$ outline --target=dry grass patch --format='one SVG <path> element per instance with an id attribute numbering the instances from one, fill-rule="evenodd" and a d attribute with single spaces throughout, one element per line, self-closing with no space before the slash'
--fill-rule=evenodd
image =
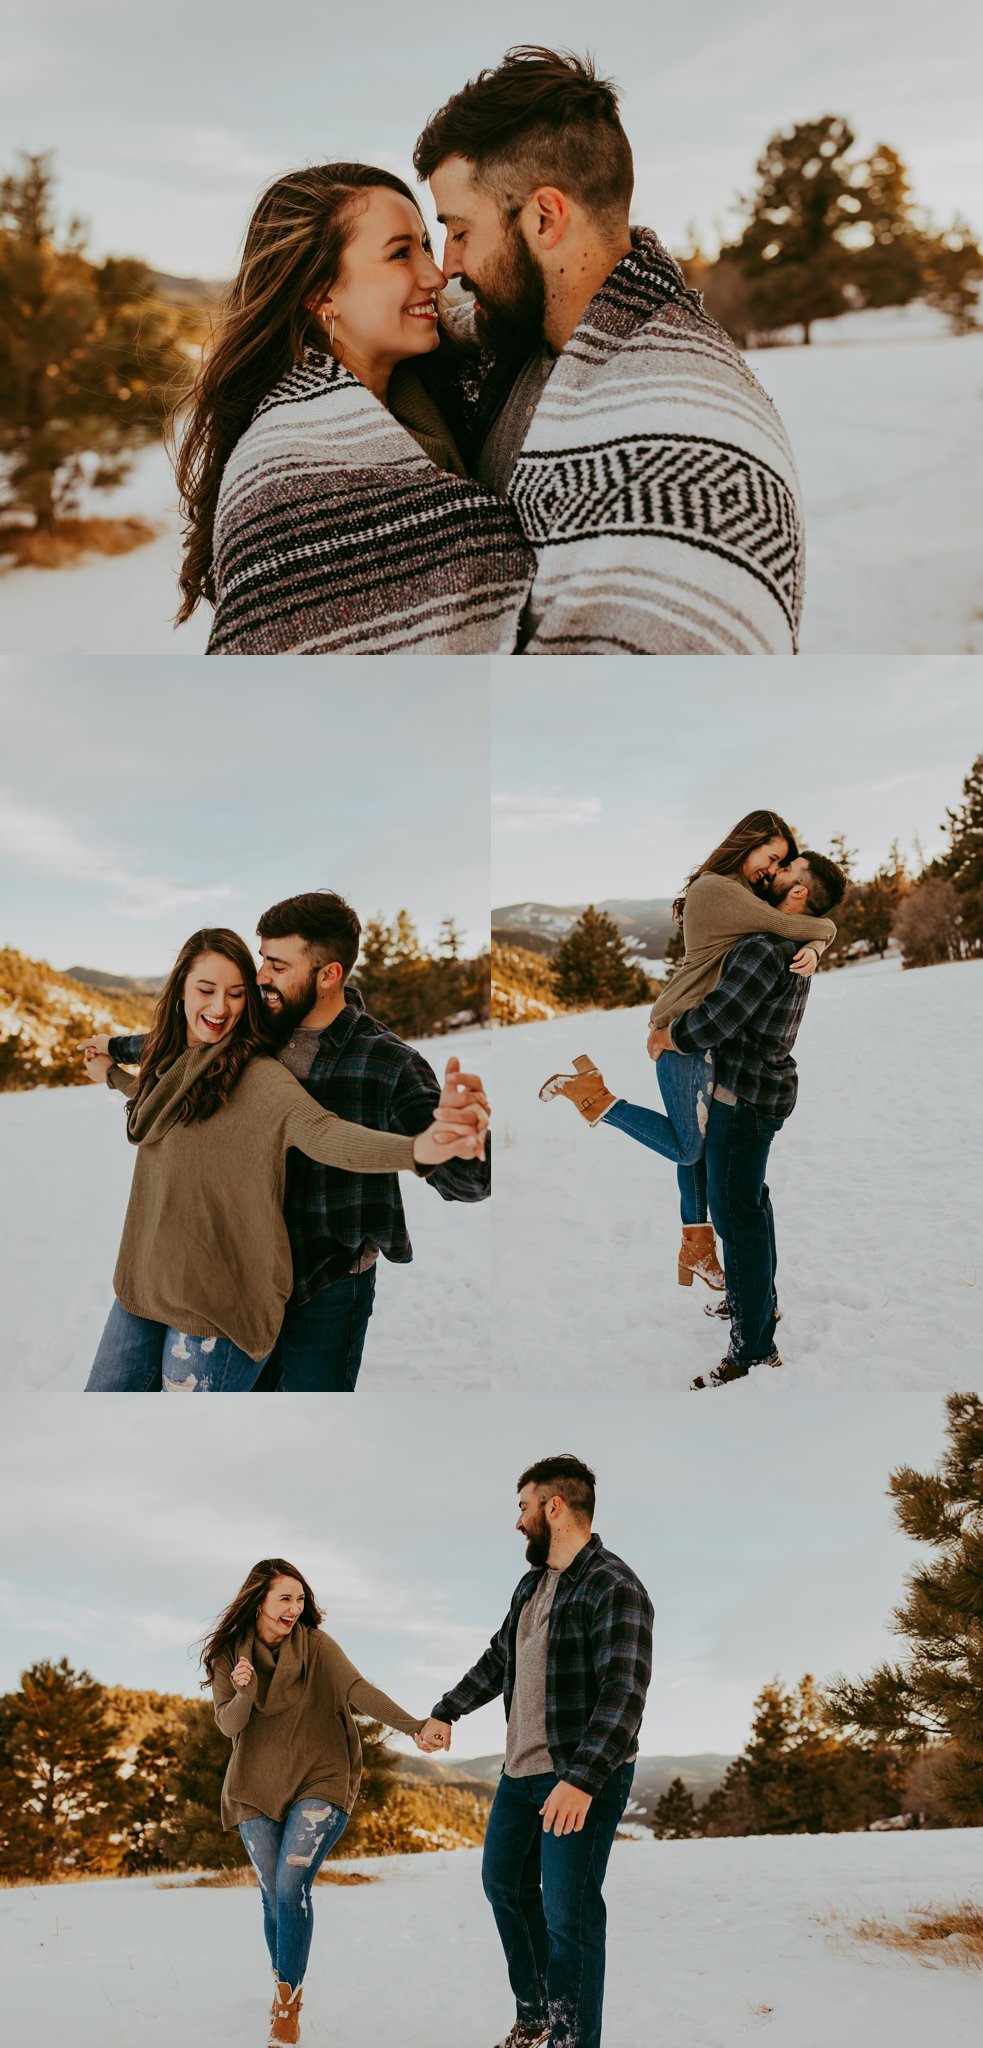
<path id="1" fill-rule="evenodd" d="M 983 1970 L 983 1908 L 967 1901 L 946 1909 L 926 1908 L 912 1914 L 907 1922 L 899 1925 L 879 1920 L 861 1919 L 852 1930 L 861 1938 L 915 1957 L 922 1962 L 954 1964 Z"/>
<path id="2" fill-rule="evenodd" d="M 25 527 L 0 527 L 0 557 L 15 565 L 47 569 L 56 569 L 73 563 L 86 553 L 99 553 L 106 556 L 119 556 L 130 552 L 156 538 L 158 529 L 140 518 L 112 519 L 64 519 L 52 534 Z"/>
<path id="3" fill-rule="evenodd" d="M 158 1888 L 254 1888 L 257 1882 L 251 1867 L 235 1867 L 227 1870 L 195 1872 L 186 1876 L 178 1887 L 174 1879 L 162 1878 L 158 1880 Z M 379 1880 L 369 1874 L 337 1868 L 323 1867 L 315 1877 L 315 1884 L 356 1885 L 370 1884 Z"/>

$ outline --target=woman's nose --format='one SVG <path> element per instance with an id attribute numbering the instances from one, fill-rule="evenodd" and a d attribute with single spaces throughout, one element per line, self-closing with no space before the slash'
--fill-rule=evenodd
<path id="1" fill-rule="evenodd" d="M 424 288 L 429 290 L 434 289 L 440 290 L 446 287 L 448 280 L 446 275 L 431 257 L 425 257 L 425 268 L 426 274 Z"/>

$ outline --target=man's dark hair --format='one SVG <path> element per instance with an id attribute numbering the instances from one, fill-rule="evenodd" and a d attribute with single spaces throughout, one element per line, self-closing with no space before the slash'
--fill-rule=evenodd
<path id="1" fill-rule="evenodd" d="M 802 857 L 808 865 L 809 872 L 807 877 L 809 910 L 816 915 L 825 915 L 840 902 L 847 888 L 847 878 L 839 867 L 828 857 L 816 852 L 803 852 Z"/>
<path id="2" fill-rule="evenodd" d="M 281 900 L 264 913 L 257 925 L 258 935 L 264 939 L 300 936 L 318 967 L 331 962 L 339 962 L 347 979 L 358 957 L 361 932 L 360 922 L 354 910 L 337 894 L 328 890 L 316 890 Z"/>
<path id="3" fill-rule="evenodd" d="M 530 1484 L 547 1487 L 551 1495 L 559 1496 L 575 1516 L 592 1521 L 595 1504 L 596 1475 L 588 1466 L 571 1454 L 562 1454 L 540 1460 L 526 1469 L 518 1481 L 517 1493 Z"/>
<path id="4" fill-rule="evenodd" d="M 498 68 L 484 70 L 431 117 L 416 146 L 413 160 L 420 179 L 428 178 L 448 156 L 460 156 L 472 166 L 477 182 L 490 189 L 504 215 L 517 216 L 532 191 L 544 183 L 558 187 L 606 225 L 618 225 L 626 218 L 633 191 L 632 152 L 619 118 L 617 90 L 613 82 L 598 78 L 592 58 L 522 44 L 508 50 Z"/>

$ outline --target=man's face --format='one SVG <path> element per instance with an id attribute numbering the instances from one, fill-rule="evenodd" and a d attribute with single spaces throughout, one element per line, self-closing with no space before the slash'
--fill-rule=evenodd
<path id="1" fill-rule="evenodd" d="M 431 175 L 431 190 L 445 234 L 442 268 L 448 279 L 457 277 L 475 299 L 475 332 L 481 343 L 521 344 L 530 351 L 542 343 L 546 300 L 543 272 L 527 245 L 518 224 L 503 221 L 496 199 L 475 184 L 471 168 L 461 157 L 450 157 Z"/>
<path id="2" fill-rule="evenodd" d="M 523 1488 L 519 1496 L 519 1512 L 516 1524 L 516 1530 L 526 1538 L 526 1559 L 531 1566 L 540 1567 L 547 1563 L 550 1549 L 551 1533 L 545 1510 L 545 1504 L 541 1498 L 538 1487 L 531 1484 Z"/>
<path id="3" fill-rule="evenodd" d="M 257 976 L 258 986 L 276 1037 L 285 1041 L 291 1032 L 316 1005 L 318 998 L 318 970 L 313 964 L 307 943 L 298 935 L 260 941 L 261 966 Z"/>
<path id="4" fill-rule="evenodd" d="M 801 856 L 796 856 L 784 865 L 779 867 L 768 879 L 765 886 L 765 892 L 767 899 L 777 906 L 783 905 L 792 891 L 799 893 L 808 880 L 808 862 Z M 795 907 L 801 910 L 802 904 L 801 900 Z"/>

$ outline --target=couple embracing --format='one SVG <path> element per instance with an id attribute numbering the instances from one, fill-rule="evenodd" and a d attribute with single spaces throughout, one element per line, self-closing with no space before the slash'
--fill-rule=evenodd
<path id="1" fill-rule="evenodd" d="M 685 955 L 652 1009 L 647 1049 L 654 1060 L 665 1113 L 615 1097 L 588 1054 L 573 1061 L 574 1073 L 552 1075 L 540 1090 L 541 1100 L 565 1096 L 592 1126 L 607 1124 L 676 1166 L 682 1226 L 677 1277 L 686 1286 L 698 1277 L 723 1298 L 706 1312 L 730 1322 L 730 1343 L 718 1365 L 692 1382 L 694 1389 L 719 1387 L 747 1377 L 755 1366 L 781 1366 L 775 1338 L 779 1312 L 776 1289 L 777 1255 L 774 1219 L 766 1175 L 770 1147 L 796 1104 L 797 1074 L 793 1050 L 818 959 L 837 934 L 829 915 L 845 894 L 846 876 L 827 856 L 799 850 L 790 827 L 773 811 L 746 814 L 690 877 L 672 912 L 681 924 Z M 714 1224 L 723 1249 L 723 1267 L 716 1256 Z"/>
<path id="2" fill-rule="evenodd" d="M 424 1177 L 446 1201 L 476 1202 L 489 1194 L 488 1103 L 480 1078 L 448 1060 L 443 1088 L 425 1058 L 371 1016 L 350 980 L 362 931 L 355 910 L 333 891 L 315 890 L 274 904 L 259 920 L 261 969 L 236 932 L 207 928 L 190 936 L 165 982 L 148 1035 L 91 1039 L 84 1048 L 86 1073 L 126 1100 L 126 1134 L 135 1151 L 134 1173 L 114 1280 L 114 1299 L 85 1391 L 354 1391 L 374 1300 L 377 1260 L 407 1263 L 413 1256 L 398 1182 L 401 1172 Z"/>
<path id="3" fill-rule="evenodd" d="M 261 197 L 182 423 L 177 472 L 185 523 L 181 621 L 204 599 L 214 607 L 210 654 L 769 654 L 794 652 L 801 606 L 803 546 L 795 464 L 780 418 L 729 338 L 708 316 L 654 231 L 629 225 L 634 169 L 614 87 L 579 58 L 522 45 L 457 92 L 427 123 L 413 155 L 444 230 L 439 262 L 414 192 L 391 172 L 362 163 L 328 163 L 283 175 Z M 456 279 L 470 300 L 450 308 L 443 289 Z"/>
<path id="4" fill-rule="evenodd" d="M 452 1727 L 461 1717 L 502 1696 L 507 1719 L 505 1760 L 486 1828 L 481 1878 L 504 1951 L 517 2016 L 497 2048 L 600 2048 L 606 1919 L 602 1888 L 610 1851 L 629 1798 L 652 1660 L 652 1605 L 638 1576 L 592 1532 L 596 1475 L 577 1458 L 564 1454 L 531 1465 L 518 1480 L 518 1531 L 525 1540 L 527 1565 L 501 1627 L 478 1662 L 421 1720 L 367 1682 L 321 1625 L 322 1614 L 306 1578 L 283 1558 L 257 1563 L 210 1635 L 201 1654 L 206 1683 L 211 1683 L 218 1726 L 234 1745 L 220 1802 L 224 1827 L 237 1828 L 259 1878 L 267 1949 L 275 1981 L 269 2047 L 299 2041 L 301 2002 L 313 1931 L 312 1889 L 319 1866 L 343 1834 L 358 1795 L 362 1754 L 354 1715 L 368 1716 L 414 1739 L 424 1753 L 450 1748 Z"/>

